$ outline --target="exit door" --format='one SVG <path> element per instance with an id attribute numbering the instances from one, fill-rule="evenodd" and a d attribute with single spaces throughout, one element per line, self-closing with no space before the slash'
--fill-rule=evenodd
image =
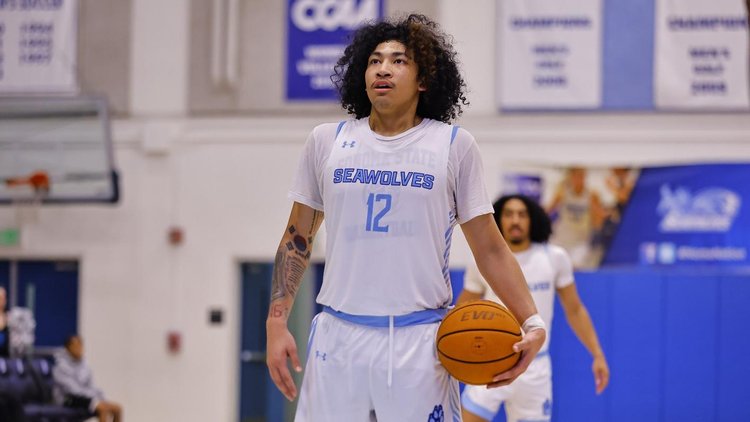
<path id="1" fill-rule="evenodd" d="M 33 313 L 36 324 L 35 331 L 35 348 L 49 348 L 62 346 L 67 336 L 78 333 L 78 262 L 70 260 L 10 260 L 0 262 L 0 286 L 6 287 L 8 308 L 16 306 L 27 308 Z"/>
<path id="2" fill-rule="evenodd" d="M 283 396 L 275 388 L 268 372 L 265 362 L 265 348 L 266 338 L 265 321 L 268 312 L 273 265 L 269 263 L 244 263 L 241 269 L 242 302 L 241 349 L 240 422 L 283 422 Z"/>
<path id="3" fill-rule="evenodd" d="M 296 402 L 291 403 L 287 401 L 272 382 L 265 362 L 266 354 L 266 338 L 265 321 L 268 314 L 273 264 L 267 263 L 241 263 L 241 290 L 242 294 L 241 305 L 242 313 L 240 363 L 240 422 L 284 422 L 293 420 Z M 305 274 L 304 279 L 296 297 L 293 309 L 288 320 L 288 327 L 295 339 L 300 359 L 304 365 L 307 353 L 307 345 L 310 323 L 315 312 L 314 297 L 319 288 L 319 279 L 322 275 L 322 264 L 311 264 Z M 291 372 L 299 391 L 301 385 L 302 375 Z"/>

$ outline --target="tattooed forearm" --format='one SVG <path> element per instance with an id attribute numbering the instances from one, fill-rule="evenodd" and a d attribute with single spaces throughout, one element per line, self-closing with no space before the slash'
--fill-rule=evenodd
<path id="1" fill-rule="evenodd" d="M 312 237 L 304 238 L 293 225 L 288 228 L 288 238 L 290 238 L 277 253 L 275 263 L 272 282 L 271 299 L 272 303 L 281 299 L 293 299 L 298 291 L 311 255 L 311 249 Z M 272 307 L 269 312 L 269 316 L 282 315 Z"/>
<path id="2" fill-rule="evenodd" d="M 294 298 L 302 281 L 303 275 L 308 261 L 294 254 L 290 254 L 284 251 L 279 251 L 277 254 L 273 275 L 271 297 L 271 302 L 284 298 Z"/>

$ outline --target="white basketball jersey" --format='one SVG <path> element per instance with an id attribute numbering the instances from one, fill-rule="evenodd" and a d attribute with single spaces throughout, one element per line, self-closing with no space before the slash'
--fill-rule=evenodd
<path id="1" fill-rule="evenodd" d="M 331 124 L 318 126 L 308 139 L 297 177 L 289 195 L 291 199 L 323 211 L 327 235 L 324 280 L 317 301 L 338 311 L 359 315 L 400 315 L 426 309 L 445 307 L 452 302 L 448 265 L 452 231 L 455 225 L 493 211 L 483 181 L 483 171 L 476 143 L 469 133 L 456 127 L 428 119 L 404 133 L 391 137 L 378 136 L 370 129 L 368 118 L 344 122 L 342 126 Z"/>
<path id="2" fill-rule="evenodd" d="M 547 339 L 540 352 L 546 351 L 550 341 L 549 328 L 551 330 L 554 307 L 555 290 L 569 285 L 574 282 L 572 262 L 566 252 L 558 246 L 549 244 L 532 243 L 529 249 L 514 254 L 521 268 L 538 311 L 548 328 Z M 467 268 L 464 280 L 464 289 L 471 292 L 482 294 L 484 299 L 490 300 L 502 303 L 481 275 L 475 263 L 471 263 Z"/>

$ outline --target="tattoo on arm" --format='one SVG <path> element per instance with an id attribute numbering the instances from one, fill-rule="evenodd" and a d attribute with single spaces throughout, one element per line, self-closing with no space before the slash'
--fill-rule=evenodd
<path id="1" fill-rule="evenodd" d="M 290 225 L 287 230 L 288 239 L 279 250 L 276 255 L 272 279 L 271 300 L 271 307 L 269 311 L 269 317 L 277 317 L 288 316 L 289 307 L 286 303 L 276 302 L 289 298 L 294 299 L 302 282 L 303 276 L 310 259 L 314 233 L 322 218 L 323 213 L 319 211 L 314 211 L 313 218 L 308 237 L 302 234 L 294 225 Z"/>
<path id="2" fill-rule="evenodd" d="M 277 255 L 274 269 L 272 285 L 271 302 L 284 298 L 294 298 L 302 281 L 302 278 L 307 264 L 307 260 L 295 254 L 290 254 L 280 251 Z"/>
<path id="3" fill-rule="evenodd" d="M 290 298 L 294 298 L 302 281 L 303 276 L 311 255 L 308 239 L 298 234 L 293 234 L 297 232 L 292 225 L 289 230 L 293 237 L 291 241 L 287 242 L 282 249 L 277 252 L 273 274 L 271 297 L 272 302 L 281 299 Z"/>
<path id="4" fill-rule="evenodd" d="M 311 225 L 309 234 L 311 238 L 319 224 L 319 221 L 322 217 L 322 212 L 316 210 L 313 214 L 313 220 Z"/>
<path id="5" fill-rule="evenodd" d="M 269 310 L 269 316 L 272 317 L 276 318 L 283 317 L 288 317 L 289 311 L 288 309 L 284 304 L 280 303 L 273 303 Z"/>

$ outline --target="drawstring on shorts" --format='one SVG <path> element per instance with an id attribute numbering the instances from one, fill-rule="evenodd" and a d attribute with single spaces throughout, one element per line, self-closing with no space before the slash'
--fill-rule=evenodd
<path id="1" fill-rule="evenodd" d="M 389 326 L 388 357 L 388 362 L 387 385 L 389 389 L 392 384 L 393 363 L 394 339 L 394 317 L 392 314 L 389 318 Z"/>

